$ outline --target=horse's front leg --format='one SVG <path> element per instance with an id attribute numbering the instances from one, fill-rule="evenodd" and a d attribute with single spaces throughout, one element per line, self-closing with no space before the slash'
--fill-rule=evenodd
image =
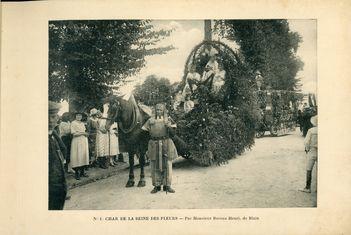
<path id="1" fill-rule="evenodd" d="M 139 158 L 140 170 L 140 179 L 137 186 L 140 187 L 144 187 L 146 185 L 145 176 L 144 170 L 145 162 L 145 153 L 141 153 Z"/>
<path id="2" fill-rule="evenodd" d="M 126 187 L 133 187 L 135 183 L 134 180 L 134 153 L 129 152 L 128 154 L 129 156 L 129 177 L 128 181 L 126 185 Z"/>

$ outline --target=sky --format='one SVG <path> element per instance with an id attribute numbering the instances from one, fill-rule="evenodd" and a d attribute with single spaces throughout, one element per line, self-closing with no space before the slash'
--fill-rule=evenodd
<path id="1" fill-rule="evenodd" d="M 146 57 L 146 65 L 137 76 L 129 78 L 130 82 L 125 86 L 121 88 L 121 93 L 131 92 L 136 84 L 141 84 L 148 75 L 154 74 L 158 76 L 168 78 L 172 82 L 180 81 L 183 75 L 184 65 L 188 56 L 193 48 L 203 40 L 204 36 L 204 20 L 158 20 L 152 22 L 156 30 L 157 29 L 175 29 L 170 36 L 159 43 L 159 46 L 164 46 L 173 45 L 176 49 L 169 52 L 163 55 L 157 55 Z M 302 91 L 307 93 L 311 92 L 316 93 L 317 75 L 316 30 L 316 20 L 289 20 L 290 30 L 298 32 L 302 38 L 297 54 L 304 63 L 304 69 L 297 74 L 297 77 L 301 79 Z M 221 41 L 227 44 L 234 49 L 238 49 L 238 46 L 234 43 L 227 40 L 221 39 Z"/>

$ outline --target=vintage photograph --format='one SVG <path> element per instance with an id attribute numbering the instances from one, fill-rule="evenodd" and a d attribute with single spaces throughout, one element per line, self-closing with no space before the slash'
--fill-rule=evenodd
<path id="1" fill-rule="evenodd" d="M 111 20 L 53 20 L 48 22 L 48 102 L 49 142 L 48 149 L 48 210 L 109 210 L 146 209 L 221 209 L 244 208 L 304 208 L 317 207 L 318 151 L 317 34 L 317 19 L 279 19 L 127 20 Z"/>

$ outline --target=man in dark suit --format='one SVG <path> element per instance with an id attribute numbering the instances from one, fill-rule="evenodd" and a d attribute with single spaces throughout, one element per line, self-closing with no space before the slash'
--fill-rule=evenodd
<path id="1" fill-rule="evenodd" d="M 62 210 L 64 206 L 67 190 L 65 175 L 64 170 L 64 165 L 66 153 L 66 148 L 58 134 L 54 129 L 57 125 L 58 119 L 59 119 L 58 112 L 60 108 L 60 104 L 53 102 L 49 101 L 49 116 L 48 114 L 49 122 L 49 157 L 49 186 L 49 210 Z"/>

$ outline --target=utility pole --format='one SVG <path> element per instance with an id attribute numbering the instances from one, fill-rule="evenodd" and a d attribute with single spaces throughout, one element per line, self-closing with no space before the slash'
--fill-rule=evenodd
<path id="1" fill-rule="evenodd" d="M 211 20 L 204 20 L 204 40 L 209 41 L 213 40 L 212 39 L 212 33 Z"/>

